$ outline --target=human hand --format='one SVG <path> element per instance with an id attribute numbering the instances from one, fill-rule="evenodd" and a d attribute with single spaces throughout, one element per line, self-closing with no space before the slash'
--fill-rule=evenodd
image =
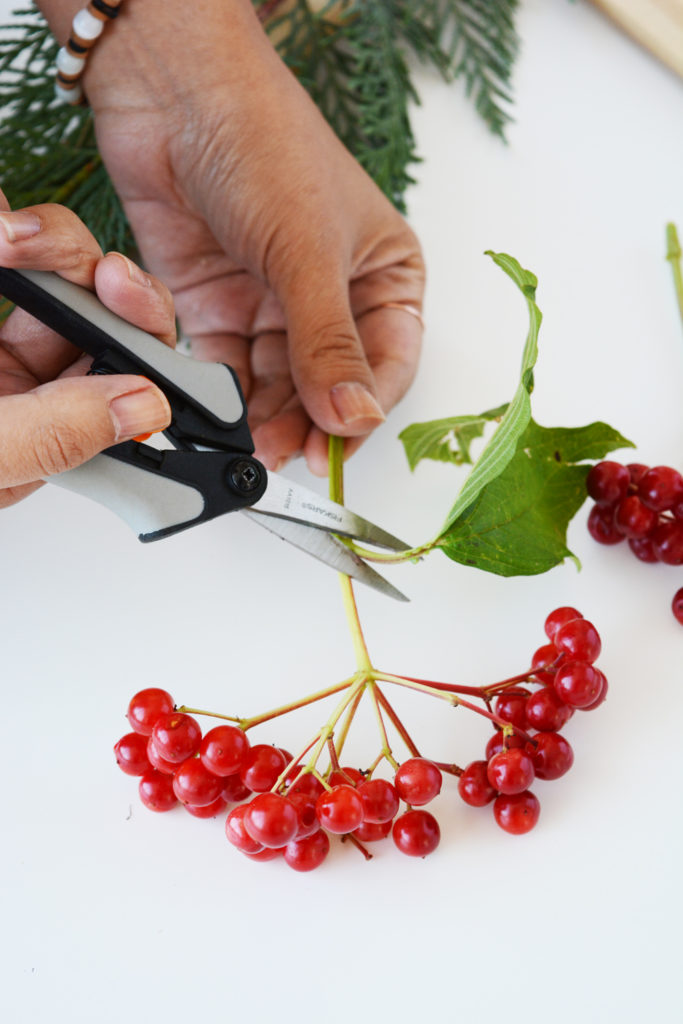
<path id="1" fill-rule="evenodd" d="M 18 307 L 0 328 L 0 509 L 9 506 L 36 490 L 45 477 L 79 465 L 108 446 L 143 433 L 164 429 L 170 423 L 170 409 L 164 395 L 145 378 L 132 375 L 86 375 L 91 359 Z M 0 266 L 57 271 L 64 278 L 94 291 L 109 309 L 172 346 L 176 342 L 172 300 L 167 289 L 118 253 L 103 254 L 92 235 L 72 212 L 58 205 L 45 204 L 13 212 L 0 191 Z"/>
<path id="2" fill-rule="evenodd" d="M 180 0 L 148 0 L 124 5 L 116 23 L 107 30 L 89 60 L 84 82 L 93 109 L 100 150 L 124 206 L 147 266 L 170 286 L 183 330 L 190 338 L 197 357 L 230 363 L 238 372 L 248 405 L 257 456 L 272 470 L 302 451 L 312 471 L 322 475 L 327 470 L 327 433 L 348 437 L 347 453 L 355 449 L 407 390 L 415 371 L 421 340 L 420 310 L 423 291 L 423 265 L 417 240 L 405 222 L 335 136 L 311 100 L 271 47 L 248 0 L 207 0 L 194 16 Z"/>

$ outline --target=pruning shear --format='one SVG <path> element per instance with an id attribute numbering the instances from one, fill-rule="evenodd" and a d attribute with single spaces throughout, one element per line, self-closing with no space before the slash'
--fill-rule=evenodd
<path id="1" fill-rule="evenodd" d="M 348 509 L 266 469 L 253 455 L 254 445 L 246 420 L 247 408 L 234 370 L 226 364 L 200 362 L 172 349 L 107 309 L 92 293 L 50 272 L 0 268 L 0 293 L 93 357 L 91 373 L 127 373 L 144 375 L 165 393 L 172 411 L 172 422 L 163 433 L 172 447 L 160 449 L 139 441 L 127 441 L 110 447 L 81 466 L 52 477 L 50 481 L 106 505 L 133 528 L 142 542 L 161 539 L 229 512 L 239 511 L 281 538 L 336 569 L 398 600 L 408 599 L 347 546 L 335 534 L 391 550 L 404 550 L 409 546 Z"/>

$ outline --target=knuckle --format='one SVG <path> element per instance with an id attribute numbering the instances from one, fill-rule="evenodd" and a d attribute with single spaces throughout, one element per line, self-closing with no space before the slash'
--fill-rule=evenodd
<path id="1" fill-rule="evenodd" d="M 81 432 L 67 424 L 52 421 L 40 425 L 32 440 L 32 454 L 43 476 L 56 475 L 84 462 L 90 455 L 87 440 Z"/>

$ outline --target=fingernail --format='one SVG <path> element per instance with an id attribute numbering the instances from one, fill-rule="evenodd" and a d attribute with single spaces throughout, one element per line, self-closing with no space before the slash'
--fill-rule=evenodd
<path id="1" fill-rule="evenodd" d="M 110 414 L 116 429 L 116 440 L 121 441 L 133 438 L 144 433 L 151 433 L 164 429 L 170 422 L 170 408 L 164 395 L 155 387 L 147 387 L 115 397 L 109 404 Z"/>
<path id="2" fill-rule="evenodd" d="M 37 215 L 28 211 L 17 211 L 15 212 L 8 212 L 0 214 L 0 223 L 4 229 L 8 241 L 12 243 L 30 238 L 40 232 L 41 228 L 41 221 Z"/>
<path id="3" fill-rule="evenodd" d="M 366 421 L 368 426 L 372 426 L 384 421 L 386 418 L 381 408 L 374 397 L 365 386 L 357 382 L 343 382 L 333 387 L 330 392 L 330 398 L 333 406 L 343 424 L 347 426 L 359 425 L 361 421 Z"/>
<path id="4" fill-rule="evenodd" d="M 114 255 L 120 258 L 125 263 L 129 279 L 135 283 L 147 287 L 151 287 L 151 278 L 139 267 L 136 264 L 123 254 L 118 252 L 114 252 L 107 255 Z"/>

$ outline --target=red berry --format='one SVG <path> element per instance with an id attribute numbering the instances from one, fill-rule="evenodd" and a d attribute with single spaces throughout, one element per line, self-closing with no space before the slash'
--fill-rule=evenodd
<path id="1" fill-rule="evenodd" d="M 185 804 L 185 810 L 195 817 L 207 819 L 216 817 L 220 815 L 225 811 L 228 803 L 220 796 L 210 804 L 199 807 Z"/>
<path id="2" fill-rule="evenodd" d="M 226 836 L 230 843 L 242 852 L 249 854 L 254 854 L 259 852 L 264 849 L 263 845 L 252 838 L 247 831 L 245 825 L 244 817 L 249 805 L 242 804 L 236 807 L 231 810 L 227 817 L 225 825 Z"/>
<path id="3" fill-rule="evenodd" d="M 658 524 L 651 534 L 652 548 L 658 560 L 668 565 L 683 565 L 683 523 L 677 520 L 664 520 Z"/>
<path id="4" fill-rule="evenodd" d="M 265 792 L 271 789 L 286 766 L 286 761 L 281 751 L 276 747 L 264 744 L 257 744 L 248 749 L 239 772 L 239 776 L 243 784 L 255 793 Z"/>
<path id="5" fill-rule="evenodd" d="M 544 626 L 545 633 L 552 642 L 557 631 L 568 622 L 577 619 L 583 618 L 582 614 L 576 609 L 570 606 L 563 606 L 554 610 L 547 616 Z"/>
<path id="6" fill-rule="evenodd" d="M 173 808 L 177 802 L 173 789 L 173 777 L 151 769 L 140 778 L 139 791 L 140 798 L 145 807 L 156 812 L 164 812 Z"/>
<path id="7" fill-rule="evenodd" d="M 320 825 L 316 811 L 316 805 L 317 795 L 297 791 L 292 793 L 288 792 L 287 798 L 294 808 L 297 814 L 298 822 L 297 832 L 294 838 L 299 839 L 305 838 L 319 829 Z"/>
<path id="8" fill-rule="evenodd" d="M 549 643 L 544 645 L 537 649 L 532 658 L 531 667 L 534 678 L 545 685 L 550 685 L 552 683 L 556 669 L 554 668 L 550 671 L 543 671 L 549 666 L 553 665 L 559 656 L 557 651 L 553 643 Z"/>
<path id="9" fill-rule="evenodd" d="M 392 830 L 393 841 L 401 852 L 407 855 L 417 857 L 424 857 L 434 851 L 440 843 L 440 829 L 437 821 L 430 813 L 423 810 L 411 810 L 401 815 L 395 820 Z"/>
<path id="10" fill-rule="evenodd" d="M 647 471 L 640 479 L 638 483 L 638 495 L 643 503 L 649 508 L 655 511 L 660 512 L 671 509 L 683 499 L 683 476 L 673 468 L 666 466 L 655 466 Z"/>
<path id="11" fill-rule="evenodd" d="M 510 795 L 501 795 L 497 797 L 493 805 L 494 816 L 498 825 L 510 834 L 523 834 L 531 830 L 537 823 L 540 813 L 540 803 L 534 794 L 528 790 L 521 793 Z"/>
<path id="12" fill-rule="evenodd" d="M 601 649 L 600 637 L 594 625 L 584 618 L 567 623 L 559 629 L 555 635 L 554 642 L 557 650 L 569 659 L 587 662 L 592 664 L 599 656 Z"/>
<path id="13" fill-rule="evenodd" d="M 174 775 L 179 765 L 164 758 L 159 754 L 153 741 L 153 736 L 147 737 L 147 755 L 150 763 L 153 768 L 165 774 Z"/>
<path id="14" fill-rule="evenodd" d="M 562 728 L 573 714 L 573 710 L 560 698 L 553 687 L 545 687 L 530 696 L 526 708 L 526 726 L 540 731 L 557 731 Z"/>
<path id="15" fill-rule="evenodd" d="M 401 799 L 413 806 L 421 806 L 428 803 L 440 792 L 442 784 L 442 775 L 440 769 L 432 762 L 422 757 L 416 757 L 407 760 L 400 766 L 395 775 L 394 784 Z"/>
<path id="16" fill-rule="evenodd" d="M 363 821 L 359 827 L 353 831 L 352 835 L 360 841 L 364 843 L 378 841 L 388 836 L 392 829 L 392 820 L 381 823 L 374 823 Z"/>
<path id="17" fill-rule="evenodd" d="M 607 695 L 608 689 L 608 682 L 604 674 L 599 670 L 597 670 L 600 677 L 600 690 L 598 696 L 589 704 L 581 708 L 582 711 L 589 711 L 595 709 L 603 703 Z"/>
<path id="18" fill-rule="evenodd" d="M 683 588 L 680 588 L 675 594 L 672 601 L 672 609 L 674 616 L 679 623 L 683 624 Z"/>
<path id="19" fill-rule="evenodd" d="M 502 730 L 495 732 L 488 741 L 485 750 L 485 754 L 487 761 L 504 749 L 512 749 L 524 747 L 525 742 L 522 738 L 515 734 L 509 736 L 505 738 Z"/>
<path id="20" fill-rule="evenodd" d="M 201 730 L 195 719 L 185 713 L 173 712 L 158 719 L 153 727 L 152 734 L 154 745 L 159 755 L 168 761 L 179 763 L 198 752 L 201 741 Z"/>
<path id="21" fill-rule="evenodd" d="M 223 780 L 209 771 L 199 758 L 193 757 L 187 759 L 178 766 L 173 779 L 173 788 L 176 796 L 181 803 L 199 807 L 206 806 L 213 803 L 222 795 L 223 785 Z"/>
<path id="22" fill-rule="evenodd" d="M 586 481 L 586 486 L 588 493 L 600 506 L 613 506 L 625 496 L 631 480 L 629 470 L 624 466 L 616 462 L 605 460 L 594 465 L 588 474 Z"/>
<path id="23" fill-rule="evenodd" d="M 253 854 L 246 853 L 245 856 L 250 860 L 259 862 L 270 861 L 276 859 L 284 854 L 284 848 L 267 848 L 266 847 Z"/>
<path id="24" fill-rule="evenodd" d="M 572 708 L 586 708 L 599 697 L 602 687 L 602 673 L 591 665 L 578 661 L 572 661 L 560 666 L 555 679 L 554 688 L 561 699 Z"/>
<path id="25" fill-rule="evenodd" d="M 360 770 L 347 766 L 332 771 L 328 780 L 329 785 L 333 787 L 340 785 L 348 785 L 356 787 L 366 779 Z"/>
<path id="26" fill-rule="evenodd" d="M 118 766 L 126 774 L 134 776 L 141 776 L 152 767 L 147 754 L 147 738 L 142 734 L 135 732 L 131 732 L 120 738 L 113 748 Z"/>
<path id="27" fill-rule="evenodd" d="M 324 829 L 335 834 L 343 834 L 354 831 L 363 822 L 363 803 L 359 794 L 352 786 L 344 784 L 337 786 L 321 795 L 316 802 L 316 812 L 321 825 Z"/>
<path id="28" fill-rule="evenodd" d="M 657 514 L 642 503 L 637 495 L 629 495 L 620 502 L 615 511 L 614 518 L 614 524 L 617 530 L 627 537 L 632 538 L 646 536 L 657 525 Z"/>
<path id="29" fill-rule="evenodd" d="M 635 556 L 640 560 L 647 563 L 655 563 L 659 560 L 653 546 L 652 534 L 643 537 L 639 538 L 632 538 L 628 540 L 629 547 Z"/>
<path id="30" fill-rule="evenodd" d="M 323 792 L 325 788 L 318 778 L 309 772 L 302 775 L 298 780 L 293 782 L 287 791 L 287 795 L 291 796 L 295 793 L 308 794 L 316 799 Z"/>
<path id="31" fill-rule="evenodd" d="M 604 545 L 614 545 L 620 543 L 625 539 L 624 534 L 617 527 L 614 520 L 614 513 L 611 508 L 595 505 L 590 511 L 587 522 L 587 527 L 590 534 L 595 541 Z"/>
<path id="32" fill-rule="evenodd" d="M 253 793 L 248 787 L 244 785 L 239 775 L 226 776 L 222 781 L 223 783 L 222 796 L 229 803 L 237 803 L 246 799 Z"/>
<path id="33" fill-rule="evenodd" d="M 458 780 L 458 790 L 461 797 L 468 805 L 477 807 L 484 806 L 492 801 L 497 795 L 496 791 L 490 784 L 487 774 L 487 762 L 483 760 L 478 760 L 470 763 L 464 770 Z"/>
<path id="34" fill-rule="evenodd" d="M 533 742 L 527 744 L 526 749 L 532 759 L 536 776 L 545 780 L 557 779 L 566 773 L 571 767 L 574 760 L 574 756 L 572 748 L 566 739 L 557 732 L 549 731 L 547 732 L 540 732 L 534 736 Z"/>
<path id="35" fill-rule="evenodd" d="M 371 779 L 363 782 L 358 786 L 357 791 L 362 798 L 364 821 L 369 823 L 382 824 L 392 820 L 395 816 L 399 808 L 399 797 L 396 789 L 389 781 L 382 779 Z"/>
<path id="36" fill-rule="evenodd" d="M 142 735 L 151 735 L 154 724 L 160 717 L 170 714 L 174 709 L 174 702 L 170 694 L 160 688 L 147 688 L 134 695 L 128 706 L 127 717 L 132 729 Z"/>
<path id="37" fill-rule="evenodd" d="M 533 763 L 529 755 L 521 747 L 516 749 L 504 750 L 497 754 L 488 762 L 487 771 L 487 778 L 492 787 L 500 793 L 509 795 L 524 792 L 533 781 L 535 773 Z"/>
<path id="38" fill-rule="evenodd" d="M 530 691 L 522 688 L 515 688 L 517 689 L 507 691 L 496 698 L 494 705 L 494 712 L 500 719 L 523 729 L 526 721 L 526 702 Z"/>
<path id="39" fill-rule="evenodd" d="M 255 797 L 246 807 L 244 818 L 244 826 L 249 835 L 262 846 L 270 848 L 282 848 L 295 838 L 299 824 L 297 811 L 287 798 L 276 793 L 266 792 Z"/>
<path id="40" fill-rule="evenodd" d="M 323 832 L 319 830 L 313 834 L 305 838 L 289 842 L 285 848 L 284 853 L 285 862 L 296 871 L 305 872 L 312 870 L 320 866 L 329 853 L 330 844 L 328 836 Z"/>
<path id="41" fill-rule="evenodd" d="M 220 776 L 228 776 L 239 772 L 250 745 L 249 741 L 243 730 L 231 725 L 220 725 L 206 733 L 201 743 L 200 750 L 200 757 L 206 768 L 214 774 Z"/>
<path id="42" fill-rule="evenodd" d="M 629 472 L 630 478 L 630 487 L 636 489 L 643 476 L 650 469 L 647 465 L 635 463 L 631 463 L 626 466 Z"/>

